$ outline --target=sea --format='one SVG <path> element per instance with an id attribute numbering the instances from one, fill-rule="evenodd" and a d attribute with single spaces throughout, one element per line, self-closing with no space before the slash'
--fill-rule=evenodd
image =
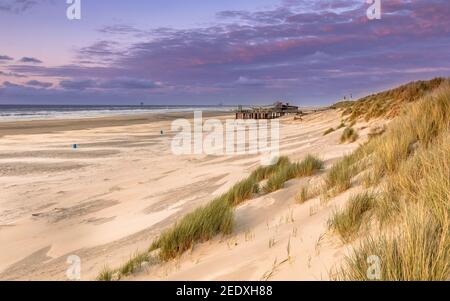
<path id="1" fill-rule="evenodd" d="M 162 113 L 181 112 L 206 111 L 230 112 L 236 109 L 236 106 L 212 105 L 211 106 L 205 105 L 200 106 L 190 105 L 173 105 L 169 106 L 157 105 L 128 106 L 124 105 L 117 106 L 99 105 L 14 105 L 0 105 L 0 122 L 5 121 L 27 120 L 50 119 L 64 119 L 77 118 L 102 117 L 122 115 L 145 114 L 149 113 L 158 114 Z"/>

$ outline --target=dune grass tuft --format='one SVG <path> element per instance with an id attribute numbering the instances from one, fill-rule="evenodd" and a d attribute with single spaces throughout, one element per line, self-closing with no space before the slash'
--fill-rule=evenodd
<path id="1" fill-rule="evenodd" d="M 251 198 L 253 194 L 259 192 L 259 186 L 258 182 L 255 177 L 251 176 L 239 182 L 230 189 L 223 197 L 230 205 L 235 206 Z"/>
<path id="2" fill-rule="evenodd" d="M 126 276 L 133 273 L 134 272 L 141 267 L 142 263 L 146 262 L 150 262 L 152 259 L 147 251 L 143 253 L 137 253 L 132 256 L 126 263 L 121 266 L 118 270 L 120 276 Z"/>
<path id="3" fill-rule="evenodd" d="M 99 281 L 112 281 L 113 277 L 114 271 L 109 268 L 105 266 L 101 271 L 97 277 L 96 280 Z"/>
<path id="4" fill-rule="evenodd" d="M 325 178 L 325 185 L 328 190 L 333 189 L 335 193 L 339 193 L 345 191 L 351 187 L 351 183 L 352 179 L 356 172 L 356 168 L 354 166 L 354 161 L 352 156 L 346 156 L 334 164 L 328 172 Z"/>
<path id="5" fill-rule="evenodd" d="M 334 128 L 330 128 L 326 130 L 323 134 L 323 136 L 325 136 L 335 131 L 335 129 Z"/>
<path id="6" fill-rule="evenodd" d="M 278 160 L 276 164 L 267 166 L 261 166 L 259 167 L 251 173 L 250 177 L 255 179 L 258 183 L 259 182 L 268 178 L 276 171 L 282 166 L 290 164 L 290 161 L 288 157 L 284 156 L 283 156 L 278 159 Z"/>
<path id="7" fill-rule="evenodd" d="M 311 176 L 317 171 L 323 169 L 323 161 L 311 155 L 306 156 L 301 162 L 296 163 L 292 163 L 281 166 L 272 176 L 270 176 L 264 188 L 265 193 L 270 193 L 278 190 L 283 188 L 285 182 L 294 178 L 301 177 Z"/>
<path id="8" fill-rule="evenodd" d="M 340 211 L 336 211 L 332 216 L 328 222 L 329 229 L 339 234 L 341 238 L 344 242 L 349 242 L 355 237 L 359 230 L 366 215 L 373 207 L 375 198 L 373 194 L 366 192 L 359 194 L 351 197 L 345 207 L 345 208 Z"/>
<path id="9" fill-rule="evenodd" d="M 295 198 L 297 203 L 302 204 L 306 202 L 309 198 L 309 191 L 307 186 L 303 186 L 297 194 Z"/>
<path id="10" fill-rule="evenodd" d="M 295 164 L 295 168 L 294 175 L 296 177 L 302 177 L 311 176 L 317 171 L 321 170 L 324 166 L 324 162 L 316 157 L 312 155 L 308 155 L 300 162 Z"/>
<path id="11" fill-rule="evenodd" d="M 276 191 L 282 188 L 283 188 L 285 182 L 293 178 L 292 173 L 293 175 L 293 168 L 292 163 L 288 165 L 284 166 L 271 176 L 269 178 L 265 186 L 264 187 L 264 192 L 269 193 Z"/>
<path id="12" fill-rule="evenodd" d="M 233 224 L 233 216 L 232 205 L 226 196 L 222 196 L 208 204 L 195 210 L 184 217 L 176 224 L 171 228 L 165 231 L 151 247 L 150 250 L 160 249 L 160 258 L 164 261 L 179 256 L 185 251 L 192 247 L 195 242 L 199 242 L 206 241 L 218 234 L 227 234 L 231 233 Z"/>
<path id="13" fill-rule="evenodd" d="M 118 280 L 131 274 L 135 272 L 142 267 L 144 263 L 154 264 L 158 261 L 156 257 L 151 256 L 149 252 L 138 252 L 130 257 L 128 261 L 117 269 L 111 269 L 106 266 L 100 272 L 96 279 L 98 281 L 107 281 Z"/>
<path id="14" fill-rule="evenodd" d="M 346 127 L 345 122 L 341 122 L 340 125 L 335 129 L 338 130 L 342 128 Z"/>
<path id="15" fill-rule="evenodd" d="M 358 135 L 355 129 L 351 127 L 347 127 L 342 134 L 340 140 L 341 143 L 351 142 L 351 143 L 356 141 L 358 139 Z"/>

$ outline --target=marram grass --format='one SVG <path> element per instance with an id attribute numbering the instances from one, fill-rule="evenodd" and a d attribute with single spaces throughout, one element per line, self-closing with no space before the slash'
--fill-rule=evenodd
<path id="1" fill-rule="evenodd" d="M 270 193 L 278 190 L 284 187 L 285 182 L 294 178 L 311 176 L 317 171 L 323 169 L 323 161 L 311 155 L 307 155 L 301 162 L 296 163 L 292 163 L 284 165 L 278 169 L 275 173 L 270 176 L 264 188 L 265 193 Z"/>
<path id="2" fill-rule="evenodd" d="M 365 192 L 351 197 L 344 208 L 339 211 L 335 211 L 328 222 L 328 228 L 338 234 L 345 243 L 349 242 L 356 237 L 364 221 L 369 221 L 368 213 L 373 208 L 375 197 L 373 193 Z"/>
<path id="3" fill-rule="evenodd" d="M 380 179 L 369 183 L 381 182 L 380 191 L 372 202 L 372 211 L 382 227 L 380 229 L 381 233 L 375 232 L 368 235 L 346 260 L 343 266 L 335 274 L 333 278 L 347 280 L 448 280 L 450 276 L 450 155 L 450 85 L 448 82 L 409 106 L 405 113 L 390 124 L 383 135 L 370 140 L 367 148 L 371 150 L 370 155 L 371 165 L 368 171 Z M 377 256 L 381 261 L 379 278 L 374 279 L 366 273 L 370 267 L 367 259 L 372 256 Z M 344 223 L 343 230 L 353 228 Z"/>

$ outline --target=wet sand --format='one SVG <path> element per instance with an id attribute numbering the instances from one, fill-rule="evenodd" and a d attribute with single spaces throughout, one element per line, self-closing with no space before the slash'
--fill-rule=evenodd
<path id="1" fill-rule="evenodd" d="M 16 121 L 10 121 L 2 122 L 0 119 L 0 137 L 7 135 L 40 134 L 52 133 L 62 131 L 67 131 L 91 129 L 95 128 L 145 124 L 151 122 L 158 122 L 176 119 L 177 118 L 188 118 L 193 115 L 192 113 L 180 112 L 172 112 L 174 113 L 154 114 L 150 113 L 146 114 L 128 115 L 104 117 L 61 119 L 32 120 Z M 212 112 L 204 111 L 203 114 L 206 117 L 222 116 L 227 114 L 222 112 Z"/>

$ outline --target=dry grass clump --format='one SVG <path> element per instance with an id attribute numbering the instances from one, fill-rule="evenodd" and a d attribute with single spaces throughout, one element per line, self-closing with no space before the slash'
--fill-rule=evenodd
<path id="1" fill-rule="evenodd" d="M 354 157 L 350 155 L 344 157 L 333 165 L 326 175 L 325 180 L 325 185 L 327 190 L 333 189 L 334 193 L 339 193 L 345 191 L 351 187 L 351 182 L 353 177 L 356 173 L 357 169 L 354 165 Z"/>
<path id="2" fill-rule="evenodd" d="M 328 224 L 329 229 L 339 234 L 341 238 L 344 242 L 348 242 L 352 240 L 356 235 L 361 227 L 363 220 L 367 217 L 367 213 L 373 208 L 374 204 L 375 196 L 371 193 L 365 192 L 351 197 L 343 210 L 334 212 L 331 218 L 329 219 Z"/>
<path id="3" fill-rule="evenodd" d="M 113 274 L 114 274 L 113 270 L 112 270 L 106 266 L 101 270 L 101 271 L 97 277 L 96 280 L 99 281 L 112 281 L 113 279 Z"/>
<path id="4" fill-rule="evenodd" d="M 373 156 L 374 148 L 374 144 L 370 143 L 363 144 L 352 153 L 343 157 L 335 163 L 327 173 L 325 179 L 324 191 L 332 195 L 335 195 L 345 191 L 352 187 L 352 178 L 369 167 Z M 368 172 L 366 172 L 363 178 L 365 182 L 368 178 Z"/>
<path id="5" fill-rule="evenodd" d="M 107 281 L 118 280 L 131 274 L 141 268 L 144 263 L 153 264 L 157 263 L 158 261 L 156 258 L 151 256 L 149 252 L 145 252 L 139 253 L 138 252 L 132 256 L 127 262 L 117 269 L 113 270 L 105 266 L 99 274 L 96 279 L 98 281 Z"/>
<path id="6" fill-rule="evenodd" d="M 137 253 L 133 256 L 124 264 L 120 267 L 118 271 L 120 276 L 126 276 L 131 274 L 141 267 L 141 265 L 145 262 L 149 262 L 154 261 L 153 259 L 148 252 L 143 252 L 145 253 Z"/>
<path id="7" fill-rule="evenodd" d="M 379 183 L 381 176 L 381 175 L 374 173 L 376 172 L 372 169 L 368 169 L 370 170 L 365 171 L 362 176 L 361 179 L 361 183 L 364 187 L 365 188 L 369 188 L 378 184 L 380 184 Z"/>
<path id="8" fill-rule="evenodd" d="M 298 204 L 302 204 L 311 199 L 320 196 L 323 191 L 323 183 L 321 182 L 316 182 L 318 181 L 314 182 L 316 183 L 310 182 L 301 186 L 300 189 L 295 196 L 295 200 Z"/>
<path id="9" fill-rule="evenodd" d="M 340 140 L 341 143 L 349 142 L 351 143 L 355 142 L 358 138 L 359 137 L 355 129 L 351 127 L 347 127 L 342 134 Z"/>
<path id="10" fill-rule="evenodd" d="M 309 198 L 309 191 L 307 186 L 303 186 L 297 194 L 295 198 L 296 202 L 300 204 L 302 204 L 306 202 Z"/>

